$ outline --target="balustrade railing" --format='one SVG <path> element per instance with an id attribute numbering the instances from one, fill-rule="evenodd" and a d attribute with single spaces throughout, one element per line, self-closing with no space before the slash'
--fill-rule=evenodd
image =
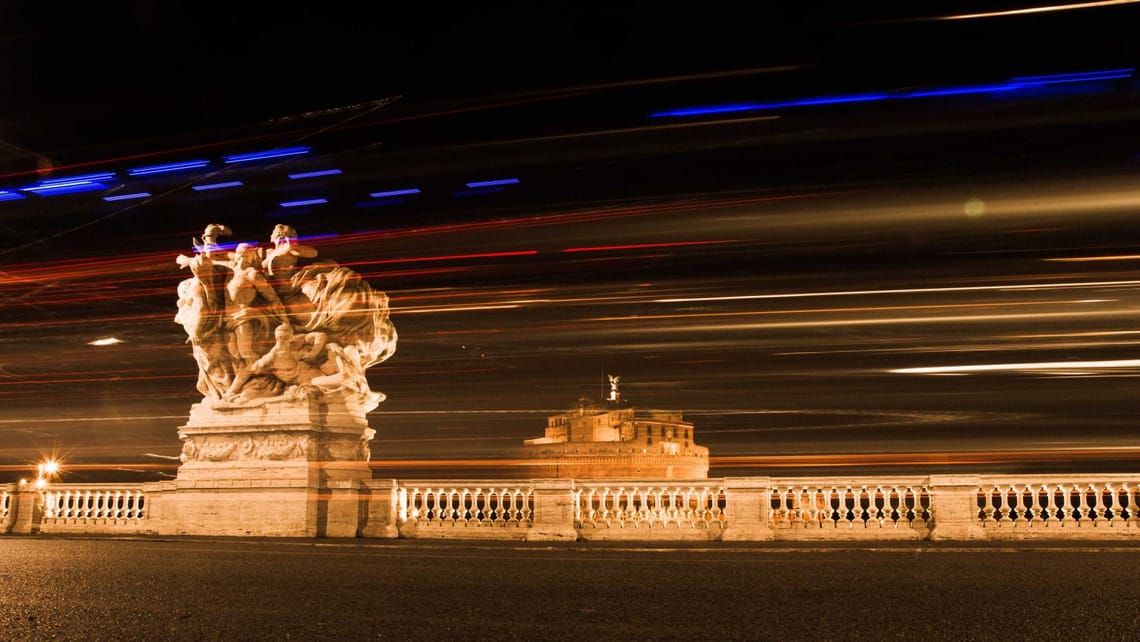
<path id="1" fill-rule="evenodd" d="M 773 479 L 770 494 L 769 522 L 773 528 L 832 528 L 861 529 L 896 528 L 926 528 L 931 520 L 931 498 L 929 489 L 924 479 L 903 479 L 879 481 L 780 479 Z"/>
<path id="2" fill-rule="evenodd" d="M 1101 478 L 1075 477 L 1064 480 L 982 477 L 977 499 L 977 518 L 983 527 L 1072 527 L 1109 528 L 1140 527 L 1140 478 Z"/>
<path id="3" fill-rule="evenodd" d="M 523 526 L 529 524 L 533 517 L 533 490 L 527 483 L 511 482 L 487 482 L 459 483 L 453 482 L 413 482 L 399 484 L 396 490 L 398 525 L 411 524 L 419 526 L 464 525 L 471 526 Z"/>
<path id="4" fill-rule="evenodd" d="M 1132 475 L 997 476 L 935 475 L 927 477 L 735 478 L 697 480 L 408 480 L 369 484 L 366 507 L 351 498 L 336 509 L 360 505 L 361 532 L 350 523 L 343 531 L 381 537 L 461 537 L 519 539 L 721 539 L 728 540 L 867 539 L 917 539 L 1140 538 L 1140 474 Z M 51 484 L 46 490 L 0 485 L 0 532 L 115 533 L 179 533 L 186 529 L 179 521 L 177 484 Z M 218 501 L 241 501 L 237 492 L 219 497 Z"/>
<path id="5" fill-rule="evenodd" d="M 728 518 L 726 507 L 727 500 L 724 486 L 716 480 L 702 480 L 697 483 L 626 482 L 614 483 L 585 481 L 577 483 L 573 491 L 574 523 L 576 527 L 647 528 L 723 528 Z"/>
<path id="6" fill-rule="evenodd" d="M 55 522 L 77 520 L 115 520 L 138 521 L 147 518 L 147 500 L 141 486 L 92 487 L 87 485 L 54 485 L 43 492 L 43 523 L 48 524 Z"/>

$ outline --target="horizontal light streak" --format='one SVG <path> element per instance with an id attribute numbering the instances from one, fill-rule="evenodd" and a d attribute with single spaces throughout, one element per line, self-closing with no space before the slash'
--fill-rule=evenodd
<path id="1" fill-rule="evenodd" d="M 339 169 L 329 169 L 325 170 L 320 170 L 300 173 L 288 174 L 288 178 L 294 180 L 337 175 L 341 175 L 342 171 Z"/>
<path id="2" fill-rule="evenodd" d="M 1092 370 L 1122 368 L 1140 368 L 1140 359 L 1127 359 L 1126 360 L 1070 361 L 983 364 L 948 366 L 935 366 L 893 369 L 888 372 L 899 374 L 949 374 L 1002 371 L 1079 370 Z"/>
<path id="3" fill-rule="evenodd" d="M 940 16 L 935 19 L 944 21 L 959 20 L 966 20 L 984 18 L 1003 17 L 1051 12 L 1098 8 L 1112 6 L 1134 4 L 1140 0 L 1099 0 L 1091 2 L 1072 3 L 1057 5 L 1048 5 L 996 11 Z"/>
<path id="4" fill-rule="evenodd" d="M 418 188 L 408 188 L 404 189 L 401 189 L 369 193 L 369 196 L 373 198 L 383 198 L 407 195 L 420 194 L 421 190 Z"/>
<path id="5" fill-rule="evenodd" d="M 1050 319 L 1124 316 L 1132 313 L 1126 310 L 1106 312 L 1011 313 L 1007 314 L 963 315 L 893 317 L 883 318 L 745 323 L 658 328 L 632 328 L 627 331 L 644 333 L 657 332 L 699 331 L 729 331 L 868 326 L 900 324 L 969 323 L 1004 321 L 1021 321 Z M 637 316 L 629 317 L 601 317 L 587 320 L 594 322 L 613 322 L 622 321 L 629 322 L 644 321 L 647 317 Z"/>
<path id="6" fill-rule="evenodd" d="M 566 248 L 560 251 L 566 253 L 595 252 L 640 249 L 653 249 L 675 247 L 698 246 L 721 244 L 736 242 L 729 240 L 710 240 L 708 241 L 697 241 L 662 243 L 654 243 L 632 244 L 601 246 Z"/>
<path id="7" fill-rule="evenodd" d="M 1013 284 L 986 286 L 955 286 L 931 288 L 902 288 L 894 289 L 804 292 L 794 293 L 677 298 L 657 299 L 655 303 L 691 303 L 725 301 L 734 301 L 823 297 L 944 293 L 992 291 L 1043 290 L 1055 289 L 1101 287 L 1133 286 L 1140 285 L 1140 280 L 1126 280 L 1122 281 L 1100 281 L 1033 284 Z"/>
<path id="8" fill-rule="evenodd" d="M 99 190 L 106 190 L 110 187 L 103 183 L 83 180 L 79 181 L 62 182 L 45 185 L 37 185 L 21 188 L 22 191 L 34 193 L 40 196 L 50 196 Z"/>
<path id="9" fill-rule="evenodd" d="M 446 255 L 441 255 L 422 257 L 387 259 L 380 259 L 353 263 L 358 266 L 369 265 L 396 264 L 441 261 L 514 257 L 521 256 L 531 256 L 539 254 L 537 250 L 521 250 L 515 251 Z"/>
<path id="10" fill-rule="evenodd" d="M 21 200 L 26 198 L 25 196 L 17 192 L 4 190 L 0 190 L 0 202 L 4 201 Z"/>
<path id="11" fill-rule="evenodd" d="M 45 186 L 55 184 L 68 183 L 76 181 L 82 181 L 86 182 L 97 181 L 105 181 L 115 179 L 115 172 L 100 172 L 88 174 L 64 177 L 46 178 L 35 184 Z"/>
<path id="12" fill-rule="evenodd" d="M 0 425 L 14 424 L 16 425 L 81 422 L 111 422 L 134 421 L 153 421 L 186 420 L 185 414 L 174 415 L 127 415 L 117 414 L 113 416 L 85 417 L 23 417 L 11 419 L 0 419 Z"/>
<path id="13" fill-rule="evenodd" d="M 103 197 L 103 200 L 110 202 L 148 198 L 152 196 L 149 192 L 138 192 L 134 193 Z"/>
<path id="14" fill-rule="evenodd" d="M 866 103 L 888 100 L 899 100 L 953 95 L 990 94 L 1043 87 L 1050 85 L 1111 80 L 1131 77 L 1135 68 L 1116 68 L 1075 73 L 1014 78 L 1004 82 L 979 85 L 938 88 L 925 90 L 900 91 L 812 97 L 759 103 L 744 103 L 701 106 L 666 110 L 650 113 L 649 118 L 697 116 L 754 111 L 761 111 L 809 106 Z"/>
<path id="15" fill-rule="evenodd" d="M 207 167 L 210 161 L 204 160 L 187 161 L 142 167 L 127 170 L 128 175 L 133 177 L 154 175 Z"/>
<path id="16" fill-rule="evenodd" d="M 426 307 L 406 308 L 393 306 L 390 310 L 404 314 L 441 313 L 473 311 L 483 311 L 492 310 L 515 309 L 521 307 L 519 304 L 507 304 L 505 305 L 461 306 L 440 306 Z"/>
<path id="17" fill-rule="evenodd" d="M 279 203 L 279 207 L 287 208 L 298 207 L 310 205 L 327 204 L 328 200 L 324 198 L 314 198 L 310 199 L 306 199 L 293 201 L 288 201 Z"/>
<path id="18" fill-rule="evenodd" d="M 466 187 L 474 189 L 475 188 L 498 186 L 502 186 L 514 184 L 518 184 L 520 182 L 518 178 L 508 178 L 506 179 L 501 179 L 469 182 L 465 183 Z"/>
<path id="19" fill-rule="evenodd" d="M 708 459 L 711 467 L 770 467 L 775 468 L 872 466 L 893 465 L 953 464 L 966 465 L 971 464 L 1046 461 L 1071 461 L 1077 459 L 1095 460 L 1128 458 L 1140 456 L 1140 448 L 1130 447 L 1100 447 L 1096 448 L 1050 448 L 1011 450 L 903 452 L 822 454 L 712 456 Z"/>
<path id="20" fill-rule="evenodd" d="M 1068 263 L 1112 261 L 1140 260 L 1140 255 L 1106 255 L 1104 256 L 1074 257 L 1046 258 L 1042 260 L 1047 262 Z"/>
<path id="21" fill-rule="evenodd" d="M 238 181 L 230 181 L 197 185 L 191 187 L 195 191 L 205 191 L 230 188 L 244 185 L 243 181 Z"/>
<path id="22" fill-rule="evenodd" d="M 88 345 L 97 346 L 106 346 L 119 344 L 124 342 L 122 340 L 115 337 L 109 337 L 88 342 Z"/>
<path id="23" fill-rule="evenodd" d="M 224 162 L 228 164 L 234 164 L 279 158 L 296 156 L 308 154 L 312 148 L 305 146 L 297 146 L 270 150 L 232 155 L 224 157 Z"/>

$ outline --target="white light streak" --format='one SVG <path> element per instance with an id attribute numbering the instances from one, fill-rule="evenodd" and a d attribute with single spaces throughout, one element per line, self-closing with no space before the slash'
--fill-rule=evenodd
<path id="1" fill-rule="evenodd" d="M 936 19 L 940 20 L 960 20 L 1021 15 L 1061 11 L 1085 9 L 1121 5 L 1134 4 L 1140 0 L 1101 0 L 1090 2 L 1072 3 L 1060 5 L 1049 5 L 1010 10 L 943 16 Z"/>
<path id="2" fill-rule="evenodd" d="M 109 337 L 95 340 L 87 343 L 88 345 L 97 346 L 106 346 L 119 344 L 124 342 L 122 340 L 115 337 Z"/>
<path id="3" fill-rule="evenodd" d="M 934 288 L 919 288 L 809 292 L 774 294 L 655 299 L 653 303 L 688 303 L 724 301 L 779 299 L 874 295 L 918 294 L 963 292 L 1035 290 L 1099 287 L 1134 286 L 1140 285 L 1140 281 L 1134 280 L 1120 281 L 1078 282 L 1035 284 L 1015 284 L 984 286 L 961 286 Z"/>
<path id="4" fill-rule="evenodd" d="M 483 306 L 447 306 L 431 307 L 409 308 L 392 308 L 393 311 L 397 311 L 401 314 L 424 313 L 444 313 L 470 311 L 478 311 L 508 309 L 514 309 L 520 307 L 519 305 L 487 305 Z"/>
<path id="5" fill-rule="evenodd" d="M 1062 370 L 1068 372 L 1122 368 L 1140 368 L 1140 359 L 1121 360 L 1041 362 L 939 366 L 893 369 L 888 372 L 899 374 L 955 374 L 981 372 L 1010 371 L 1051 371 Z"/>
<path id="6" fill-rule="evenodd" d="M 1123 261 L 1140 260 L 1140 255 L 1107 255 L 1103 256 L 1073 257 L 1050 258 L 1042 260 L 1049 262 L 1067 263 L 1084 262 L 1115 261 Z"/>

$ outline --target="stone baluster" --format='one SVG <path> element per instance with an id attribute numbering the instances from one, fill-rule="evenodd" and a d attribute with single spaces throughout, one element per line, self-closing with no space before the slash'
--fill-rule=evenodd
<path id="1" fill-rule="evenodd" d="M 1026 494 L 1032 486 L 1026 486 L 1022 487 L 1014 485 L 1012 488 L 1015 500 L 1012 507 L 1013 516 L 1013 520 L 1019 522 L 1028 523 L 1029 519 L 1029 508 L 1025 500 Z"/>
<path id="2" fill-rule="evenodd" d="M 1082 526 L 1087 526 L 1092 520 L 1092 511 L 1088 501 L 1088 486 L 1077 485 L 1075 486 L 1078 498 L 1077 509 L 1079 517 L 1082 521 Z"/>
<path id="3" fill-rule="evenodd" d="M 641 488 L 636 491 L 639 499 L 638 520 L 651 525 L 652 517 L 649 507 L 649 494 L 645 488 Z"/>
<path id="4" fill-rule="evenodd" d="M 1047 520 L 1048 516 L 1047 512 L 1049 503 L 1049 483 L 1043 482 L 1034 487 L 1032 498 L 1033 513 L 1031 521 L 1035 524 L 1042 524 Z"/>
<path id="5" fill-rule="evenodd" d="M 1076 522 L 1075 508 L 1072 502 L 1074 488 L 1064 484 L 1059 484 L 1058 487 L 1061 491 L 1062 495 L 1062 499 L 1061 510 L 1062 514 L 1061 523 L 1064 525 L 1074 525 Z"/>
<path id="6" fill-rule="evenodd" d="M 882 527 L 884 522 L 883 509 L 884 504 L 883 499 L 884 492 L 882 486 L 876 486 L 867 490 L 868 498 L 868 526 L 873 521 L 877 526 Z"/>
<path id="7" fill-rule="evenodd" d="M 1107 489 L 1095 483 L 1090 483 L 1089 488 L 1089 493 L 1092 497 L 1092 505 L 1089 507 L 1092 514 L 1092 526 L 1104 526 L 1106 521 L 1105 512 L 1108 506 L 1105 502 L 1105 494 Z"/>
<path id="8" fill-rule="evenodd" d="M 855 517 L 851 524 L 852 528 L 857 524 L 864 526 L 867 520 L 867 509 L 869 504 L 867 486 L 859 486 L 854 489 L 854 493 L 856 497 L 855 504 Z"/>
<path id="9" fill-rule="evenodd" d="M 1140 528 L 1140 485 L 1124 483 L 1123 487 L 1127 496 L 1128 525 L 1133 528 Z"/>

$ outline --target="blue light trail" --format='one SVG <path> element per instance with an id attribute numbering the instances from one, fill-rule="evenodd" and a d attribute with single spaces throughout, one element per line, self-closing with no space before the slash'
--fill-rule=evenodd
<path id="1" fill-rule="evenodd" d="M 759 111 L 836 104 L 866 103 L 877 101 L 977 94 L 997 94 L 1060 84 L 1087 83 L 1098 83 L 1108 80 L 1132 77 L 1135 68 L 1116 68 L 1111 69 L 1074 73 L 1016 77 L 1006 82 L 970 86 L 948 87 L 923 90 L 812 97 L 762 103 L 740 103 L 702 106 L 667 110 L 650 113 L 649 118 L 698 116 L 750 111 Z"/>
<path id="2" fill-rule="evenodd" d="M 305 146 L 294 147 L 284 148 L 255 152 L 226 156 L 223 161 L 227 164 L 232 164 L 287 157 L 303 155 L 308 154 L 312 148 Z"/>
<path id="3" fill-rule="evenodd" d="M 147 192 L 137 192 L 128 194 L 109 196 L 103 197 L 103 200 L 110 202 L 147 198 L 151 197 L 151 194 Z"/>
<path id="4" fill-rule="evenodd" d="M 313 171 L 308 172 L 289 174 L 287 178 L 294 180 L 326 176 L 339 175 L 343 173 L 340 169 L 329 169 L 325 170 Z"/>
<path id="5" fill-rule="evenodd" d="M 204 191 L 220 189 L 242 186 L 244 184 L 240 181 L 229 181 L 225 182 L 213 183 L 192 186 L 192 189 L 196 191 Z"/>
<path id="6" fill-rule="evenodd" d="M 128 175 L 133 177 L 144 176 L 176 172 L 191 169 L 197 169 L 207 167 L 210 161 L 204 160 L 194 160 L 174 163 L 141 167 L 127 170 Z"/>
<path id="7" fill-rule="evenodd" d="M 315 198 L 313 199 L 309 199 L 293 201 L 288 201 L 279 203 L 279 206 L 283 208 L 289 208 L 310 205 L 324 204 L 328 203 L 327 199 L 321 198 Z"/>
<path id="8" fill-rule="evenodd" d="M 466 187 L 474 189 L 475 188 L 487 187 L 514 184 L 519 184 L 519 178 L 509 178 L 505 179 L 483 181 L 469 182 L 465 183 Z"/>
<path id="9" fill-rule="evenodd" d="M 408 189 L 403 189 L 370 193 L 370 197 L 375 198 L 382 198 L 407 195 L 417 194 L 421 193 L 421 190 L 417 188 L 406 188 Z"/>

